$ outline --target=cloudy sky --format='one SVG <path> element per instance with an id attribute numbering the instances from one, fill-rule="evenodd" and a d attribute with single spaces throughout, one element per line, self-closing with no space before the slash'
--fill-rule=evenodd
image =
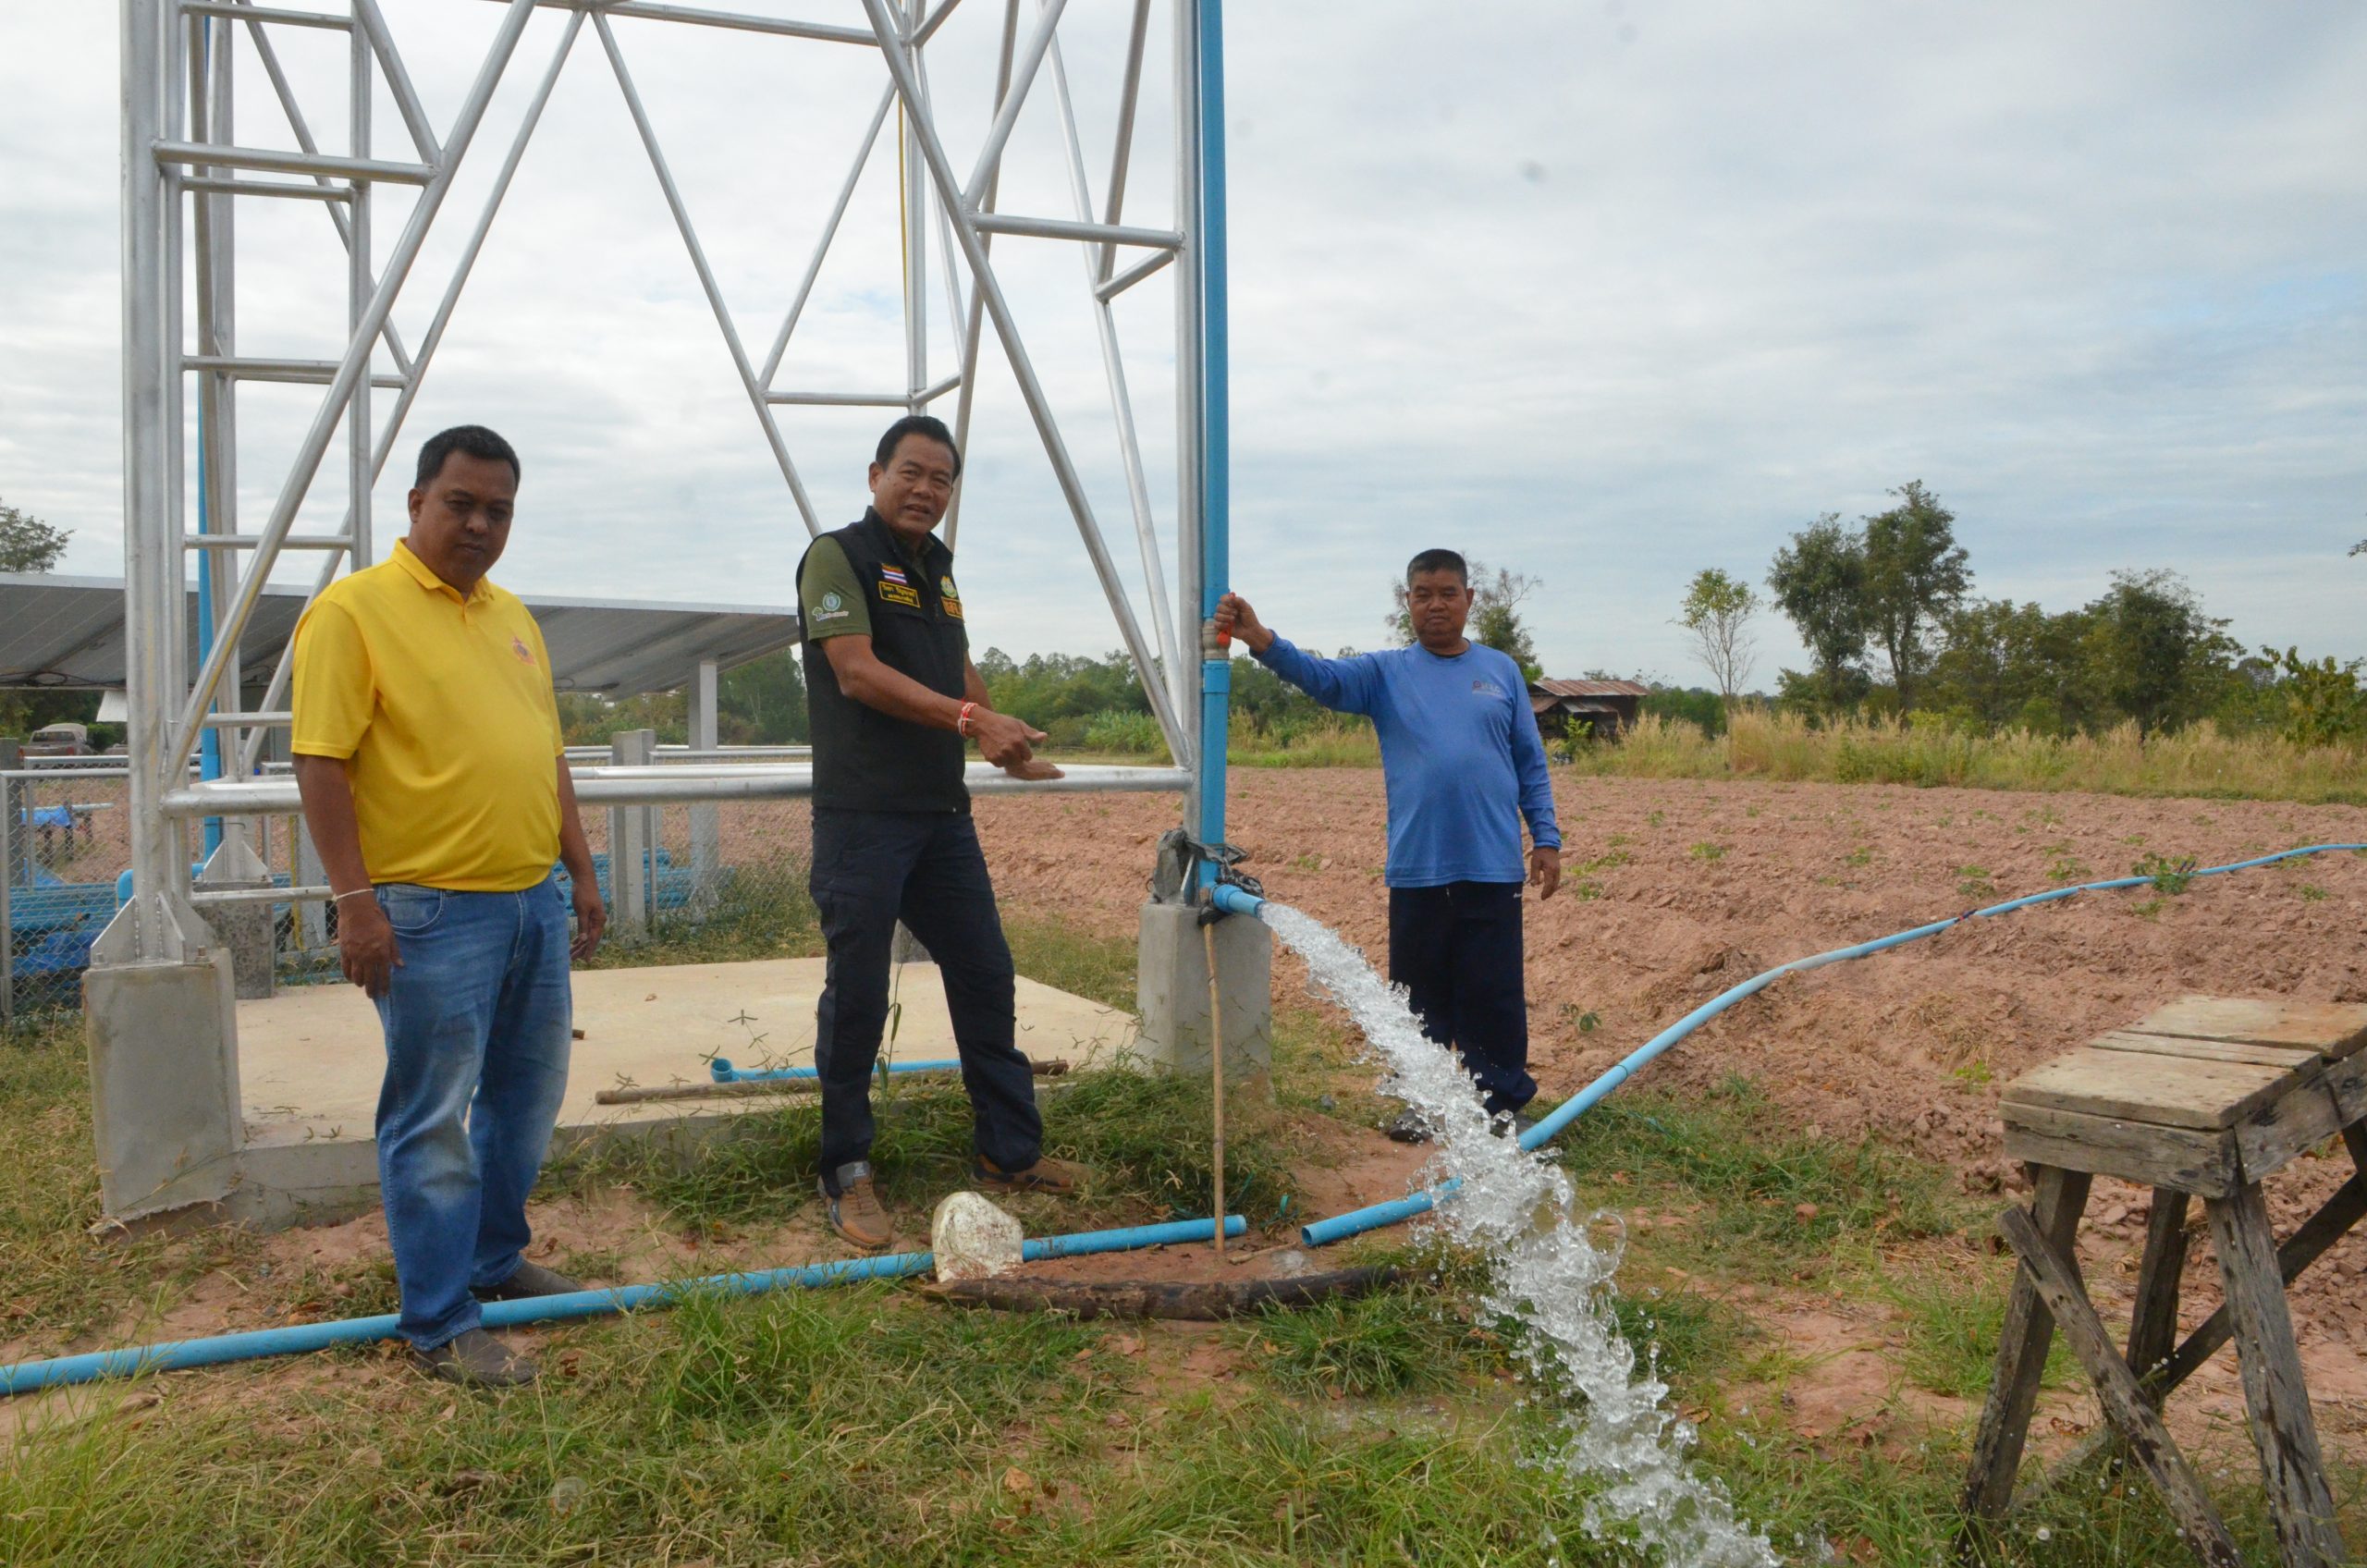
<path id="1" fill-rule="evenodd" d="M 1711 564 L 1756 580 L 1784 536 L 1827 510 L 1857 517 L 1919 478 L 1955 509 L 1981 593 L 2069 608 L 2101 593 L 2114 569 L 2175 568 L 2243 641 L 2363 656 L 2367 462 L 2367 8 L 2347 0 L 2267 5 L 1821 5 L 1237 0 L 1230 10 L 1236 582 L 1282 631 L 1315 647 L 1377 646 L 1393 565 L 1444 543 L 1541 580 L 1527 614 L 1550 673 L 1601 668 L 1700 679 L 1670 617 L 1690 574 Z M 398 448 L 463 419 L 502 428 L 525 456 L 521 519 L 499 577 L 523 593 L 782 604 L 803 533 L 591 29 L 583 32 Z M 76 532 L 66 570 L 120 572 L 117 6 L 0 6 L 0 497 Z M 869 50 L 619 20 L 614 29 L 752 356 L 770 346 L 885 76 Z M 1104 652 L 1118 639 L 990 334 L 960 544 L 975 638 L 1013 651 Z M 873 391 L 902 385 L 892 145 L 882 144 L 784 361 L 780 387 Z M 996 257 L 1119 562 L 1140 572 L 1080 262 L 1069 244 L 1004 239 Z M 344 312 L 342 250 L 314 203 L 240 203 L 240 349 L 334 359 Z M 564 22 L 536 16 L 396 317 L 415 346 Z M 1118 313 L 1160 527 L 1172 528 L 1172 292 L 1164 275 L 1122 299 Z M 502 13 L 482 0 L 383 0 L 442 134 Z M 1106 179 L 1125 11 L 1118 0 L 1074 0 L 1061 30 L 1097 201 Z M 941 120 L 965 176 L 985 120 L 1000 6 L 969 0 L 930 50 Z M 783 410 L 788 443 L 827 526 L 855 517 L 875 414 Z M 267 514 L 316 390 L 250 386 L 241 404 L 242 528 Z M 1013 137 L 1002 207 L 1071 214 L 1049 79 Z M 1155 33 L 1128 217 L 1171 215 L 1164 16 Z M 274 30 L 325 149 L 347 140 L 341 40 Z M 250 45 L 239 44 L 239 140 L 292 145 Z M 330 530 L 346 505 L 342 444 L 309 496 L 299 527 Z M 953 367 L 941 260 L 931 247 L 931 378 Z M 731 8 L 861 22 L 855 0 L 735 0 Z M 397 533 L 408 464 L 399 454 L 374 492 L 382 540 Z M 1762 626 L 1760 680 L 1801 655 L 1786 627 Z M 377 254 L 389 253 L 410 202 L 391 187 L 376 206 Z M 399 119 L 380 94 L 376 154 L 408 156 Z"/>

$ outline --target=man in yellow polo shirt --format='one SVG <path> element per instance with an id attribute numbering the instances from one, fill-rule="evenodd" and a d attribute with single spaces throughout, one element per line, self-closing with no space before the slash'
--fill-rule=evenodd
<path id="1" fill-rule="evenodd" d="M 401 1298 L 399 1330 L 423 1366 L 452 1382 L 504 1387 L 532 1380 L 536 1369 L 481 1328 L 480 1301 L 573 1292 L 578 1283 L 521 1256 L 531 1234 L 524 1212 L 563 1097 L 572 1034 L 569 962 L 594 950 L 606 919 L 563 753 L 548 658 L 539 629 L 519 598 L 484 579 L 507 545 L 520 473 L 513 448 L 488 428 L 460 425 L 424 444 L 409 499 L 410 531 L 386 561 L 331 584 L 296 630 L 293 751 L 306 819 L 333 892 L 343 972 L 376 1003 L 388 1059 L 374 1122 L 381 1187 Z M 572 884 L 574 937 L 552 865 L 563 860 Z"/>

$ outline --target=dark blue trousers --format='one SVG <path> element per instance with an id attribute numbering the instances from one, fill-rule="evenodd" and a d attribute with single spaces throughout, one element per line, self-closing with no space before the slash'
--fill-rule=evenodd
<path id="1" fill-rule="evenodd" d="M 1455 1049 L 1484 1095 L 1490 1114 L 1520 1109 L 1537 1094 L 1537 1084 L 1527 1072 L 1527 1033 L 1522 930 L 1522 884 L 1462 881 L 1441 886 L 1390 889 L 1390 979 L 1407 987 L 1411 1008 L 1429 1038 Z"/>
<path id="2" fill-rule="evenodd" d="M 900 918 L 928 950 L 940 973 L 975 1123 L 974 1148 L 1003 1170 L 1025 1170 L 1040 1157 L 1041 1127 L 1030 1063 L 1015 1047 L 1014 970 L 975 826 L 968 813 L 856 811 L 816 807 L 810 885 L 828 947 L 827 972 L 816 1016 L 816 1060 L 821 1085 L 821 1170 L 828 1183 L 845 1163 L 868 1159 L 875 1133 L 869 1090 L 888 1017 L 892 933 Z"/>

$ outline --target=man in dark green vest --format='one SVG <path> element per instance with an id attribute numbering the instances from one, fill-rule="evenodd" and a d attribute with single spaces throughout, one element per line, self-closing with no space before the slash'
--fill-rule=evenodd
<path id="1" fill-rule="evenodd" d="M 833 1231 L 858 1248 L 883 1250 L 895 1239 L 867 1163 L 875 1133 L 868 1091 L 888 1015 L 891 945 L 900 918 L 927 949 L 940 970 L 975 1122 L 973 1182 L 987 1192 L 1073 1193 L 1081 1171 L 1045 1157 L 1030 1064 L 1015 1047 L 1014 972 L 963 783 L 967 740 L 975 740 L 986 760 L 1024 778 L 1059 778 L 1059 770 L 1032 753 L 1044 733 L 989 707 L 986 686 L 968 656 L 963 608 L 948 546 L 933 534 L 950 501 L 962 461 L 943 422 L 916 414 L 895 422 L 881 438 L 868 473 L 873 502 L 862 521 L 816 538 L 797 570 L 816 767 L 811 886 L 828 946 L 827 978 L 817 1009 L 816 1060 L 821 1089 L 820 1189 Z"/>

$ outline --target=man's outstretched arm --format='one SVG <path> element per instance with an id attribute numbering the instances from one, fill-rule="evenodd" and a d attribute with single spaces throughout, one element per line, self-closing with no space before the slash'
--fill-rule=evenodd
<path id="1" fill-rule="evenodd" d="M 1266 628 L 1247 601 L 1234 593 L 1221 596 L 1214 619 L 1220 635 L 1238 636 L 1252 654 L 1286 680 L 1304 691 L 1320 705 L 1338 711 L 1369 716 L 1374 710 L 1381 688 L 1379 675 L 1368 657 L 1326 659 L 1309 655 Z"/>

